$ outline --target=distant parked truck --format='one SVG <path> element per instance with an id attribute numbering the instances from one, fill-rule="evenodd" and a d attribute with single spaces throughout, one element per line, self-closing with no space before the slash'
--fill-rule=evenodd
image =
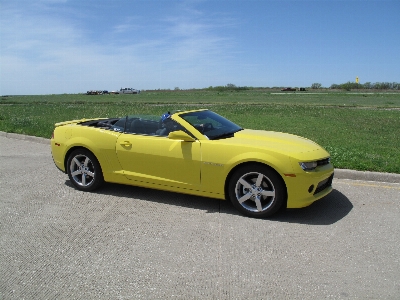
<path id="1" fill-rule="evenodd" d="M 89 90 L 91 91 L 87 91 L 87 95 L 100 95 L 104 93 L 104 91 L 96 90 Z"/>
<path id="2" fill-rule="evenodd" d="M 121 88 L 119 92 L 121 94 L 139 94 L 140 92 L 140 90 L 138 90 L 131 88 Z"/>

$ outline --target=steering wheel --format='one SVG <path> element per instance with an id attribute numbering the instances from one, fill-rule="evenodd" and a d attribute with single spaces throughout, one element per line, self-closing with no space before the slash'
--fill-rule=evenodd
<path id="1" fill-rule="evenodd" d="M 215 128 L 213 127 L 212 123 L 204 123 L 202 127 L 203 131 L 202 129 L 202 133 L 204 133 L 213 129 Z"/>

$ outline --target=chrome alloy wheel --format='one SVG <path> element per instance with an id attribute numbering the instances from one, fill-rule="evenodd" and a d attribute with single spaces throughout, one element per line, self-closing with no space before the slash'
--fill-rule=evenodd
<path id="1" fill-rule="evenodd" d="M 78 154 L 71 159 L 69 169 L 70 167 L 70 173 L 73 180 L 80 186 L 85 187 L 90 186 L 94 182 L 96 174 L 94 165 L 92 161 L 86 156 L 82 154 Z"/>
<path id="2" fill-rule="evenodd" d="M 267 210 L 274 204 L 275 200 L 275 188 L 272 182 L 268 177 L 261 173 L 257 172 L 250 172 L 241 176 L 237 182 L 235 188 L 235 192 L 236 198 L 239 203 L 242 207 L 248 211 L 255 212 L 262 212 Z"/>

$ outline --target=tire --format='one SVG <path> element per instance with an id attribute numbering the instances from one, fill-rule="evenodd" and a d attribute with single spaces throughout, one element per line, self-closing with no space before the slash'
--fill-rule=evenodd
<path id="1" fill-rule="evenodd" d="M 228 196 L 233 205 L 244 215 L 252 217 L 261 218 L 270 216 L 277 212 L 283 205 L 286 201 L 287 195 L 286 188 L 280 176 L 272 169 L 261 165 L 253 164 L 251 165 L 246 165 L 237 170 L 231 177 L 228 187 Z"/>
<path id="2" fill-rule="evenodd" d="M 72 183 L 78 190 L 85 191 L 92 191 L 96 189 L 102 185 L 104 181 L 102 171 L 99 163 L 95 156 L 89 151 L 85 149 L 77 149 L 71 153 L 68 159 L 67 164 L 67 171 L 69 178 Z"/>

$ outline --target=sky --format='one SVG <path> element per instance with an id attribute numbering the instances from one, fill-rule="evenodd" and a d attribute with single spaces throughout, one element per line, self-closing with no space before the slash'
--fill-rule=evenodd
<path id="1" fill-rule="evenodd" d="M 353 81 L 358 75 L 360 82 L 400 82 L 400 0 L 388 1 L 348 0 L 344 1 L 328 0 L 298 1 L 242 0 L 184 1 L 164 0 L 0 0 L 0 95 L 29 95 L 75 93 L 84 93 L 89 90 L 118 90 L 124 86 L 142 90 L 157 89 L 180 89 L 203 88 L 233 84 L 237 86 L 264 87 L 308 87 L 315 83 L 321 83 L 323 87 Z"/>

